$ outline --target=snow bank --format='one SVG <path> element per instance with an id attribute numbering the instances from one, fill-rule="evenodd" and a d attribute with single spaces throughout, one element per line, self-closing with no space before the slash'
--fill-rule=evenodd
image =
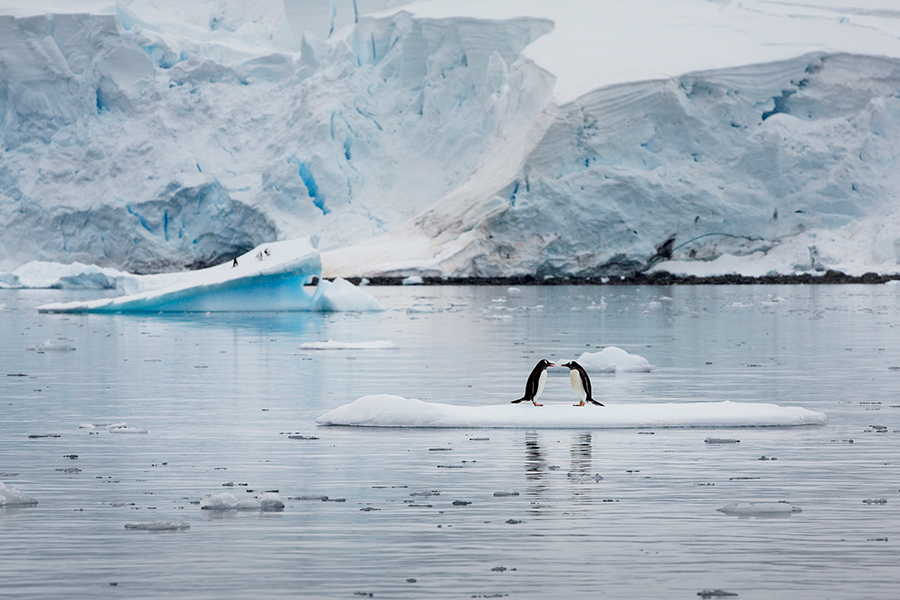
<path id="1" fill-rule="evenodd" d="M 9 506 L 16 506 L 37 504 L 37 500 L 33 499 L 25 493 L 12 486 L 7 485 L 0 481 L 0 507 Z"/>
<path id="2" fill-rule="evenodd" d="M 508 404 L 470 407 L 428 402 L 391 395 L 382 394 L 362 397 L 354 402 L 332 410 L 317 419 L 317 424 L 379 427 L 446 428 L 592 428 L 603 429 L 626 428 L 793 426 L 806 425 L 824 425 L 827 421 L 825 414 L 797 407 L 785 407 L 764 403 L 735 403 L 728 401 L 712 403 L 646 404 L 618 405 L 608 403 L 605 407 L 578 407 L 568 404 L 537 407 Z"/>
<path id="3" fill-rule="evenodd" d="M 329 340 L 324 342 L 309 342 L 300 344 L 299 349 L 304 350 L 372 350 L 399 349 L 391 340 L 383 340 L 368 342 L 338 342 L 333 340 Z"/>
<path id="4" fill-rule="evenodd" d="M 585 352 L 576 361 L 589 371 L 608 372 L 622 371 L 627 372 L 649 372 L 657 368 L 646 359 L 636 354 L 631 354 L 617 347 L 611 346 L 596 353 Z"/>
<path id="5" fill-rule="evenodd" d="M 197 271 L 147 276 L 130 276 L 121 282 L 123 288 L 131 291 L 127 295 L 88 301 L 49 304 L 38 307 L 38 311 L 59 313 L 80 312 L 108 313 L 121 312 L 209 312 L 232 311 L 379 311 L 384 309 L 374 298 L 341 278 L 334 281 L 321 280 L 311 296 L 303 287 L 321 273 L 319 256 L 306 238 L 262 245 L 230 262 Z"/>

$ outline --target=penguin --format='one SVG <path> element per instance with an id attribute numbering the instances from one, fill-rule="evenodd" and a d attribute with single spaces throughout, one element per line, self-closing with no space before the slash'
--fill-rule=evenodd
<path id="1" fill-rule="evenodd" d="M 590 378 L 582 366 L 574 361 L 560 365 L 570 369 L 570 378 L 572 387 L 580 401 L 576 406 L 584 406 L 586 401 L 599 406 L 605 406 L 592 398 L 592 394 Z"/>
<path id="2" fill-rule="evenodd" d="M 518 403 L 529 400 L 536 406 L 543 406 L 535 401 L 541 394 L 546 383 L 547 375 L 546 368 L 556 366 L 556 365 L 543 358 L 534 368 L 526 381 L 525 395 L 521 398 L 510 403 Z"/>

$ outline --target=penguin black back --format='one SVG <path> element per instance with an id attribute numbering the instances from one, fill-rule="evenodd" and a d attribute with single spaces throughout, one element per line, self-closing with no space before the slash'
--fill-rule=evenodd
<path id="1" fill-rule="evenodd" d="M 525 394 L 522 398 L 512 401 L 512 403 L 519 403 L 525 401 L 531 401 L 536 406 L 542 406 L 535 401 L 541 394 L 547 378 L 546 368 L 556 365 L 545 359 L 541 359 L 536 365 L 528 377 L 525 389 Z"/>

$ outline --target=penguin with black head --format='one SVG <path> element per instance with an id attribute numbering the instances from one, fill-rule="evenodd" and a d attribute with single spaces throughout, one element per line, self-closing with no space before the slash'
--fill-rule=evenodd
<path id="1" fill-rule="evenodd" d="M 605 406 L 592 398 L 592 390 L 589 376 L 581 365 L 574 361 L 569 362 L 561 365 L 570 369 L 570 379 L 572 387 L 580 401 L 576 406 L 585 406 L 585 402 L 600 406 Z"/>
<path id="2" fill-rule="evenodd" d="M 531 401 L 536 406 L 543 406 L 535 401 L 541 394 L 545 385 L 547 377 L 547 367 L 557 366 L 545 359 L 540 360 L 530 374 L 526 382 L 525 395 L 521 398 L 513 401 L 510 403 L 519 403 L 525 401 Z"/>

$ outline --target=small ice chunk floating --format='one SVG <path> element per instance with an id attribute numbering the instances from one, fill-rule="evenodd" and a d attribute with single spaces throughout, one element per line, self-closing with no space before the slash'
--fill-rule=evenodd
<path id="1" fill-rule="evenodd" d="M 38 311 L 44 313 L 138 313 L 183 312 L 272 311 L 380 311 L 384 308 L 370 295 L 343 279 L 337 279 L 332 282 L 321 279 L 321 262 L 319 253 L 304 238 L 261 245 L 234 260 L 209 268 L 195 271 L 123 278 L 120 289 L 124 292 L 123 296 L 85 301 L 46 304 L 38 307 Z M 303 287 L 312 283 L 315 278 L 320 279 L 312 294 Z"/>
<path id="2" fill-rule="evenodd" d="M 365 396 L 349 404 L 333 409 L 317 419 L 318 425 L 421 428 L 540 428 L 551 429 L 584 428 L 609 429 L 713 427 L 757 427 L 823 425 L 827 423 L 826 414 L 798 407 L 784 407 L 769 403 L 701 402 L 608 405 L 604 407 L 573 407 L 570 402 L 555 404 L 547 402 L 541 407 L 524 407 L 510 404 L 474 406 L 460 406 L 409 399 L 395 395 L 381 394 Z"/>
<path id="3" fill-rule="evenodd" d="M 0 482 L 0 507 L 15 506 L 27 506 L 39 503 L 27 494 L 12 486 Z"/>

